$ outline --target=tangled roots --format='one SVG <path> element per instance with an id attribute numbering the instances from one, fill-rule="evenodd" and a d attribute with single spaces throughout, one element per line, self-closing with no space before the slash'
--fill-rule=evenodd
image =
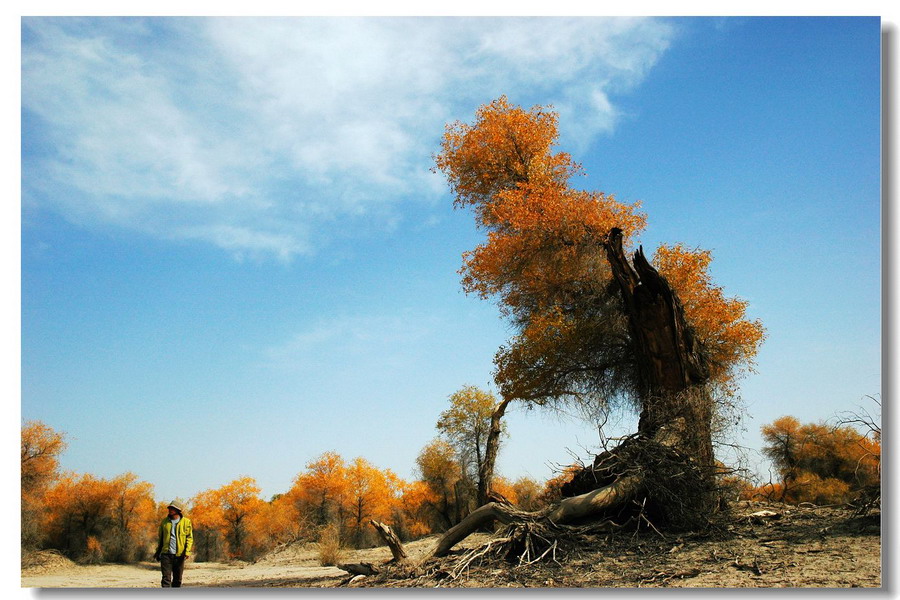
<path id="1" fill-rule="evenodd" d="M 656 526 L 672 529 L 693 529 L 705 527 L 717 503 L 718 497 L 714 474 L 709 467 L 699 466 L 695 460 L 674 448 L 634 434 L 627 438 L 617 447 L 596 456 L 593 464 L 576 473 L 571 481 L 562 486 L 563 496 L 575 496 L 607 485 L 624 476 L 637 476 L 641 482 L 640 491 L 632 502 L 606 517 L 620 524 L 627 521 L 650 522 Z"/>

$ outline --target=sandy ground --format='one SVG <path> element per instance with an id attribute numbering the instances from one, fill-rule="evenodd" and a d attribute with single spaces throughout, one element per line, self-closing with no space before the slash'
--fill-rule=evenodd
<path id="1" fill-rule="evenodd" d="M 554 561 L 521 567 L 490 556 L 473 563 L 464 573 L 452 575 L 455 567 L 469 549 L 479 547 L 491 538 L 486 534 L 471 535 L 461 546 L 458 554 L 439 561 L 429 561 L 415 573 L 406 576 L 386 575 L 355 580 L 351 586 L 404 587 L 706 587 L 718 588 L 773 587 L 878 587 L 882 586 L 880 517 L 854 518 L 842 509 L 828 508 L 747 505 L 726 529 L 713 535 L 664 536 L 654 533 L 589 538 Z M 314 544 L 282 549 L 253 564 L 188 563 L 184 578 L 185 587 L 334 587 L 348 584 L 348 574 L 337 568 L 318 565 Z M 22 587 L 130 588 L 159 586 L 159 573 L 157 564 L 79 566 L 61 557 L 52 555 L 22 570 Z M 346 552 L 342 562 L 367 562 L 378 565 L 391 558 L 387 547 Z M 437 542 L 434 535 L 405 546 L 414 562 L 425 558 Z M 764 509 L 778 513 L 773 518 L 747 518 L 748 514 Z"/>
<path id="2" fill-rule="evenodd" d="M 184 576 L 184 587 L 285 587 L 304 586 L 346 576 L 345 572 L 335 567 L 242 565 L 232 565 L 217 563 L 194 563 L 187 565 Z M 157 563 L 142 563 L 137 565 L 108 565 L 74 566 L 46 574 L 22 576 L 22 587 L 58 588 L 151 588 L 160 586 L 160 572 Z"/>
<path id="3" fill-rule="evenodd" d="M 335 587 L 349 576 L 346 572 L 336 567 L 323 567 L 318 562 L 316 544 L 305 544 L 300 546 L 284 548 L 274 552 L 254 563 L 217 563 L 188 561 L 182 583 L 186 587 Z M 132 565 L 105 564 L 99 565 L 79 565 L 50 551 L 29 560 L 34 564 L 22 569 L 21 587 L 48 588 L 130 588 L 159 587 L 161 576 L 158 563 L 144 562 Z M 368 562 L 376 564 L 389 560 L 392 556 L 386 547 L 361 550 L 346 550 L 341 562 L 349 563 Z M 424 558 L 436 544 L 437 536 L 431 536 L 407 545 L 406 548 L 412 559 Z M 489 535 L 479 534 L 471 537 L 461 547 L 471 547 L 487 540 Z"/>

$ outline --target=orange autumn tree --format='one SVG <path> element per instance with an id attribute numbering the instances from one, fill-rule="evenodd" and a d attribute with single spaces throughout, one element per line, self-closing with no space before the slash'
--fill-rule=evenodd
<path id="1" fill-rule="evenodd" d="M 112 533 L 108 546 L 107 559 L 117 562 L 128 562 L 145 558 L 150 550 L 150 545 L 146 541 L 148 531 L 153 532 L 157 523 L 157 508 L 153 496 L 153 485 L 148 482 L 142 481 L 133 473 L 126 473 L 114 478 L 110 483 L 112 495 L 111 503 Z"/>
<path id="2" fill-rule="evenodd" d="M 708 276 L 708 253 L 676 246 L 660 248 L 655 269 L 638 248 L 630 262 L 626 254 L 647 224 L 639 205 L 619 202 L 612 194 L 576 189 L 570 182 L 584 172 L 568 153 L 558 151 L 558 114 L 543 106 L 525 110 L 502 97 L 478 109 L 473 124 L 457 122 L 447 126 L 440 151 L 435 157 L 436 168 L 446 176 L 458 207 L 472 209 L 477 225 L 486 232 L 486 241 L 464 255 L 461 272 L 464 291 L 497 300 L 503 315 L 510 319 L 516 333 L 495 357 L 495 380 L 504 399 L 554 407 L 573 404 L 595 417 L 616 405 L 632 406 L 640 415 L 638 433 L 645 442 L 675 448 L 699 465 L 695 497 L 688 501 L 696 515 L 714 505 L 708 492 L 715 471 L 711 437 L 715 413 L 734 398 L 736 377 L 751 366 L 765 332 L 759 322 L 747 319 L 745 302 L 727 298 Z M 630 480 L 624 498 L 649 482 Z M 596 477 L 586 477 L 584 483 L 602 481 Z"/>
<path id="3" fill-rule="evenodd" d="M 215 491 L 221 511 L 223 530 L 229 553 L 233 557 L 249 559 L 255 556 L 256 542 L 251 535 L 253 521 L 260 516 L 264 503 L 260 496 L 260 489 L 252 477 L 241 477 Z"/>
<path id="4" fill-rule="evenodd" d="M 521 476 L 511 484 L 517 500 L 516 504 L 524 510 L 537 510 L 540 506 L 539 497 L 543 487 L 535 480 L 526 476 Z"/>
<path id="5" fill-rule="evenodd" d="M 863 499 L 880 488 L 881 454 L 880 436 L 873 439 L 849 426 L 830 426 L 823 423 L 802 424 L 793 416 L 784 416 L 761 428 L 765 444 L 763 448 L 764 455 L 771 459 L 780 477 L 780 482 L 761 487 L 757 493 L 777 500 L 791 503 L 810 502 L 816 504 L 845 503 Z"/>
<path id="6" fill-rule="evenodd" d="M 390 521 L 399 490 L 399 481 L 390 470 L 382 471 L 362 457 L 357 457 L 347 466 L 346 473 L 348 493 L 346 497 L 350 536 L 355 547 L 359 548 L 364 547 L 372 541 L 371 528 L 368 522 L 373 519 L 382 522 Z"/>
<path id="7" fill-rule="evenodd" d="M 188 515 L 192 522 L 194 539 L 194 556 L 197 561 L 214 561 L 225 557 L 224 522 L 223 509 L 220 503 L 216 490 L 210 489 L 198 493 L 190 500 L 189 505 Z M 160 506 L 160 514 L 165 515 L 165 506 Z"/>
<path id="8" fill-rule="evenodd" d="M 310 515 L 315 526 L 321 529 L 329 525 L 337 526 L 343 535 L 348 489 L 346 474 L 347 465 L 340 455 L 332 451 L 328 451 L 306 464 L 306 470 L 298 475 L 295 479 L 291 494 L 296 498 L 298 510 Z"/>
<path id="9" fill-rule="evenodd" d="M 154 531 L 158 523 L 152 485 L 141 481 L 133 474 L 128 473 L 109 480 L 89 474 L 79 475 L 69 472 L 61 477 L 57 483 L 47 490 L 45 498 L 47 545 L 73 558 L 89 562 L 109 561 L 126 562 L 143 559 L 150 555 L 154 540 L 147 533 Z"/>
<path id="10" fill-rule="evenodd" d="M 296 491 L 292 489 L 286 493 L 277 495 L 266 504 L 261 512 L 261 518 L 257 519 L 252 522 L 254 536 L 266 547 L 271 548 L 280 545 L 310 538 L 312 529 L 312 521 L 309 515 L 299 510 Z"/>
<path id="11" fill-rule="evenodd" d="M 66 447 L 65 436 L 40 421 L 28 421 L 22 426 L 21 433 L 21 543 L 23 548 L 35 548 L 41 543 L 45 526 L 44 494 L 48 488 L 59 477 L 59 458 Z"/>
<path id="12" fill-rule="evenodd" d="M 396 534 L 403 540 L 415 539 L 431 533 L 434 528 L 432 522 L 431 507 L 439 500 L 426 482 L 421 480 L 406 482 L 401 480 L 398 491 L 399 495 L 397 504 L 395 505 L 393 522 Z"/>
<path id="13" fill-rule="evenodd" d="M 190 513 L 194 527 L 198 551 L 206 561 L 215 554 L 214 547 L 220 544 L 226 554 L 232 558 L 251 559 L 267 548 L 254 534 L 258 530 L 255 521 L 262 519 L 266 504 L 259 495 L 261 491 L 253 478 L 244 476 L 237 479 L 219 488 L 202 492 L 192 499 Z"/>

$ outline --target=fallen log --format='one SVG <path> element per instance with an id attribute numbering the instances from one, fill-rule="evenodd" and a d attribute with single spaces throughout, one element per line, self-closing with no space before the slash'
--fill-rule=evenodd
<path id="1" fill-rule="evenodd" d="M 496 521 L 506 524 L 521 522 L 544 523 L 552 527 L 597 514 L 602 514 L 623 503 L 637 493 L 640 478 L 636 476 L 625 476 L 602 488 L 577 496 L 564 499 L 549 510 L 534 512 L 521 511 L 508 504 L 492 502 L 478 508 L 444 534 L 433 552 L 433 556 L 438 557 L 445 556 L 458 543 L 480 528 Z"/>
<path id="2" fill-rule="evenodd" d="M 356 575 L 369 576 L 377 574 L 381 571 L 371 563 L 364 562 L 362 563 L 358 563 L 340 564 L 336 565 L 339 569 L 343 570 L 352 575 Z"/>
<path id="3" fill-rule="evenodd" d="M 577 496 L 564 499 L 546 516 L 551 522 L 556 524 L 567 523 L 593 515 L 602 514 L 612 508 L 620 505 L 637 493 L 642 478 L 635 476 L 625 476 L 602 488 Z"/>
<path id="4" fill-rule="evenodd" d="M 531 513 L 519 510 L 510 505 L 496 502 L 490 502 L 475 510 L 456 525 L 448 530 L 440 539 L 436 548 L 433 552 L 433 556 L 438 557 L 444 556 L 459 542 L 481 527 L 497 521 L 506 524 L 518 521 L 529 521 L 540 517 L 542 513 Z"/>

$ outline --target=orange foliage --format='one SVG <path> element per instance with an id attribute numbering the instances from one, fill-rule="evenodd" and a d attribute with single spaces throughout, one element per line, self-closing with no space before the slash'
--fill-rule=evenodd
<path id="1" fill-rule="evenodd" d="M 408 483 L 403 483 L 398 500 L 399 518 L 395 520 L 402 534 L 409 538 L 417 538 L 432 532 L 432 528 L 428 517 L 429 508 L 440 500 L 428 484 L 424 481 L 419 480 Z"/>
<path id="2" fill-rule="evenodd" d="M 229 556 L 239 558 L 252 558 L 261 545 L 254 534 L 266 526 L 262 523 L 254 524 L 255 519 L 261 521 L 262 513 L 267 504 L 259 497 L 260 489 L 253 478 L 242 477 L 217 489 L 201 492 L 191 501 L 191 517 L 195 529 L 210 528 L 216 530 L 224 541 L 226 550 Z"/>
<path id="3" fill-rule="evenodd" d="M 96 536 L 88 536 L 86 542 L 86 550 L 83 556 L 84 562 L 95 564 L 99 563 L 103 561 L 103 548 L 101 543 Z"/>
<path id="4" fill-rule="evenodd" d="M 626 248 L 647 224 L 638 204 L 621 204 L 612 195 L 573 189 L 568 180 L 583 172 L 568 154 L 554 150 L 558 140 L 557 113 L 539 105 L 525 111 L 502 97 L 478 109 L 473 125 L 457 122 L 448 126 L 434 164 L 447 178 L 457 207 L 472 207 L 478 226 L 487 230 L 487 241 L 466 254 L 461 272 L 463 288 L 484 298 L 498 296 L 502 313 L 512 318 L 519 332 L 497 355 L 495 379 L 504 397 L 529 400 L 541 404 L 558 399 L 590 397 L 602 406 L 611 398 L 631 397 L 635 389 L 631 355 L 623 343 L 628 336 L 619 301 L 610 290 L 611 273 L 603 244 L 611 228 L 621 228 Z M 710 350 L 715 380 L 727 392 L 733 392 L 732 379 L 745 366 L 750 367 L 764 334 L 759 322 L 745 319 L 746 302 L 725 297 L 708 276 L 709 253 L 685 251 L 682 246 L 662 246 L 657 257 L 660 269 L 683 299 L 687 319 Z"/>
<path id="5" fill-rule="evenodd" d="M 515 505 L 519 505 L 519 499 L 516 486 L 506 478 L 501 476 L 495 476 L 492 481 L 491 487 L 491 491 L 500 494 L 510 502 Z"/>
<path id="6" fill-rule="evenodd" d="M 292 522 L 298 525 L 290 533 L 298 538 L 303 537 L 309 539 L 321 537 L 326 529 L 332 528 L 343 542 L 351 542 L 358 546 L 364 546 L 371 542 L 373 533 L 368 521 L 373 519 L 402 527 L 406 518 L 401 498 L 408 485 L 389 470 L 381 470 L 362 457 L 358 457 L 348 464 L 336 452 L 326 452 L 308 464 L 305 471 L 296 476 L 292 489 L 272 502 L 273 510 L 277 507 L 285 523 Z"/>
<path id="7" fill-rule="evenodd" d="M 465 255 L 462 283 L 467 292 L 476 292 L 485 297 L 500 293 L 506 309 L 514 312 L 563 283 L 598 265 L 588 257 L 578 257 L 586 245 L 596 248 L 596 242 L 615 226 L 622 229 L 628 237 L 645 227 L 645 217 L 636 211 L 638 205 L 625 205 L 602 193 L 578 191 L 568 187 L 568 180 L 582 169 L 565 153 L 552 151 L 558 138 L 557 114 L 539 105 L 528 111 L 510 104 L 504 96 L 477 110 L 475 125 L 456 122 L 448 126 L 443 139 L 441 153 L 435 157 L 436 167 L 445 174 L 456 197 L 457 206 L 473 205 L 478 225 L 489 229 L 488 242 Z M 535 260 L 537 251 L 542 251 L 541 260 Z M 556 242 L 551 249 L 549 239 Z"/>
<path id="8" fill-rule="evenodd" d="M 407 483 L 388 469 L 381 470 L 360 456 L 348 464 L 336 453 L 328 451 L 307 464 L 306 469 L 297 476 L 291 489 L 267 502 L 260 497 L 260 489 L 253 478 L 243 476 L 219 488 L 202 491 L 186 503 L 194 528 L 194 550 L 197 560 L 218 560 L 224 557 L 252 559 L 282 543 L 318 539 L 326 528 L 345 538 L 351 537 L 358 547 L 374 542 L 374 532 L 368 524 L 371 519 L 389 523 L 404 537 L 418 537 L 432 532 L 429 512 L 436 495 L 425 481 Z M 86 562 L 143 560 L 153 551 L 158 523 L 166 516 L 166 503 L 154 501 L 153 486 L 130 472 L 108 480 L 90 474 L 58 473 L 58 455 L 64 447 L 62 436 L 40 423 L 31 423 L 22 429 L 23 481 L 30 482 L 29 535 L 23 528 L 23 546 L 57 548 L 72 557 Z M 23 516 L 26 512 L 26 489 L 23 488 Z M 437 471 L 425 468 L 434 477 Z M 459 478 L 458 465 L 454 477 Z"/>
<path id="9" fill-rule="evenodd" d="M 149 555 L 151 540 L 147 532 L 156 530 L 156 506 L 152 497 L 153 489 L 149 483 L 139 481 L 134 474 L 127 473 L 111 480 L 102 479 L 89 474 L 79 475 L 69 473 L 64 475 L 43 497 L 47 520 L 45 526 L 50 546 L 73 557 L 96 562 L 100 558 L 115 561 L 128 561 Z M 89 546 L 87 540 L 94 537 L 96 542 Z"/>
<path id="10" fill-rule="evenodd" d="M 370 529 L 368 521 L 372 519 L 383 521 L 388 521 L 391 516 L 391 512 L 396 500 L 395 493 L 395 488 L 390 479 L 396 479 L 390 471 L 381 471 L 359 456 L 349 466 L 346 471 L 348 492 L 347 497 L 348 504 L 347 511 L 350 516 L 352 535 L 357 546 L 361 546 L 367 537 Z"/>
<path id="11" fill-rule="evenodd" d="M 765 336 L 764 329 L 760 321 L 746 319 L 747 302 L 737 298 L 727 298 L 722 288 L 714 284 L 708 271 L 713 256 L 707 250 L 690 250 L 679 244 L 674 246 L 661 245 L 657 250 L 654 259 L 655 266 L 676 292 L 685 310 L 685 317 L 705 349 L 711 364 L 711 379 L 724 383 L 734 375 L 734 368 L 742 366 L 752 368 L 753 361 Z"/>
<path id="12" fill-rule="evenodd" d="M 126 473 L 113 479 L 110 484 L 113 495 L 112 502 L 112 516 L 118 529 L 130 539 L 136 539 L 145 535 L 147 524 L 153 522 L 156 512 L 156 504 L 153 498 L 153 485 L 139 480 L 134 473 Z"/>
<path id="13" fill-rule="evenodd" d="M 299 503 L 305 507 L 313 516 L 314 522 L 321 527 L 332 522 L 343 522 L 345 514 L 346 498 L 348 487 L 346 476 L 346 466 L 343 459 L 337 453 L 328 451 L 306 465 L 306 471 L 300 474 L 295 480 L 296 493 Z"/>
<path id="14" fill-rule="evenodd" d="M 568 465 L 562 472 L 546 481 L 542 491 L 537 500 L 542 504 L 549 505 L 558 502 L 562 499 L 562 486 L 572 480 L 573 476 L 583 468 L 578 465 Z"/>
<path id="15" fill-rule="evenodd" d="M 288 493 L 278 496 L 265 505 L 261 518 L 253 522 L 261 527 L 255 531 L 256 536 L 268 547 L 273 547 L 278 544 L 296 541 L 309 537 L 311 533 L 311 518 L 298 510 L 295 496 Z"/>
<path id="16" fill-rule="evenodd" d="M 482 205 L 500 192 L 526 182 L 563 183 L 580 169 L 565 153 L 551 154 L 552 147 L 556 144 L 558 115 L 536 106 L 529 112 L 509 104 L 508 99 L 504 96 L 480 108 L 476 111 L 476 124 L 472 126 L 459 122 L 447 126 L 442 144 L 442 152 L 435 157 L 436 167 L 447 175 L 459 205 Z"/>
<path id="17" fill-rule="evenodd" d="M 221 532 L 224 528 L 224 521 L 223 510 L 218 501 L 218 497 L 215 491 L 211 489 L 200 492 L 191 499 L 188 514 L 192 522 L 194 538 L 194 550 L 196 560 L 201 561 L 215 560 L 224 556 L 225 550 L 224 536 Z M 160 521 L 166 513 L 166 507 L 161 503 L 159 507 Z"/>
<path id="18" fill-rule="evenodd" d="M 49 484 L 56 477 L 59 467 L 59 456 L 66 448 L 63 434 L 57 432 L 40 421 L 28 421 L 21 429 L 21 488 L 23 493 L 30 493 Z"/>
<path id="19" fill-rule="evenodd" d="M 28 421 L 21 429 L 21 542 L 23 547 L 35 547 L 39 545 L 46 530 L 46 513 L 43 506 L 43 495 L 47 488 L 58 476 L 60 455 L 66 447 L 63 434 L 57 432 L 40 421 Z"/>
<path id="20" fill-rule="evenodd" d="M 762 495 L 768 495 L 785 502 L 811 502 L 815 504 L 847 503 L 867 490 L 877 489 L 880 485 L 881 445 L 879 439 L 870 439 L 851 427 L 830 427 L 822 423 L 801 424 L 795 417 L 784 416 L 761 428 L 765 444 L 763 450 L 765 455 L 772 460 L 782 480 L 778 485 L 765 486 L 758 491 Z"/>
<path id="21" fill-rule="evenodd" d="M 532 478 L 523 476 L 515 480 L 512 485 L 517 500 L 516 502 L 519 507 L 526 511 L 537 510 L 540 506 L 539 499 L 542 489 L 540 484 Z"/>

